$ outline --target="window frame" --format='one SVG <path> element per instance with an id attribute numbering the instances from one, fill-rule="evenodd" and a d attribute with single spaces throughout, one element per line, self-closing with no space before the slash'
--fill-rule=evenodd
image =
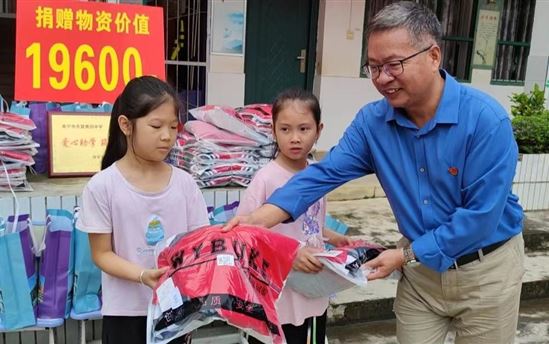
<path id="1" fill-rule="evenodd" d="M 515 18 L 516 22 L 514 24 L 510 22 L 506 23 L 509 27 L 504 29 L 503 19 L 500 22 L 498 34 L 498 39 L 496 45 L 496 54 L 491 76 L 490 85 L 517 86 L 524 86 L 525 82 L 528 59 L 530 54 L 532 33 L 533 33 L 533 21 L 535 14 L 536 0 L 526 0 L 529 6 L 526 7 L 529 12 L 527 15 L 526 27 L 523 32 L 517 33 L 516 31 L 511 33 L 511 36 L 522 33 L 524 40 L 509 40 L 509 35 L 507 30 L 511 30 L 517 27 L 522 27 L 520 20 L 516 20 L 521 17 L 513 14 L 510 8 L 511 15 L 505 13 L 507 5 L 512 8 L 513 1 L 517 1 L 517 6 L 513 7 L 516 11 L 522 4 L 524 7 L 524 0 L 522 0 L 520 3 L 516 0 L 502 0 L 501 18 Z M 497 78 L 498 59 L 501 52 L 505 47 L 513 49 L 518 48 L 523 48 L 521 65 L 517 67 L 520 69 L 519 76 L 514 79 L 505 79 Z M 511 58 L 518 56 L 511 50 Z M 507 70 L 501 73 L 509 72 L 510 65 Z M 507 40 L 503 37 L 507 32 Z M 507 2 L 511 1 L 511 5 Z M 523 79 L 520 79 L 521 75 Z"/>

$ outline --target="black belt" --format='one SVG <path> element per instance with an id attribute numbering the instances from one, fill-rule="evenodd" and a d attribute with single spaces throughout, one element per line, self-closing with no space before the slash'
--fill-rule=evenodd
<path id="1" fill-rule="evenodd" d="M 485 256 L 494 251 L 506 243 L 509 239 L 504 240 L 500 241 L 482 248 L 475 252 L 461 256 L 455 260 L 454 264 L 449 267 L 449 269 L 456 269 L 456 268 L 472 262 L 481 259 L 481 255 Z"/>

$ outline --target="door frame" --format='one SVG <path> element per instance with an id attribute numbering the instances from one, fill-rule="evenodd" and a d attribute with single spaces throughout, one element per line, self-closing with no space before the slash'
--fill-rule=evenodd
<path id="1" fill-rule="evenodd" d="M 311 0 L 311 2 L 308 42 L 309 42 L 307 49 L 308 53 L 306 69 L 306 78 L 305 89 L 311 91 L 313 90 L 314 78 L 316 70 L 316 60 L 318 32 L 319 10 L 320 4 L 320 0 Z"/>

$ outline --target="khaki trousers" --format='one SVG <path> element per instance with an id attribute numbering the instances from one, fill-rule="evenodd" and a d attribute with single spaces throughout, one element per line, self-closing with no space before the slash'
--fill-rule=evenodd
<path id="1" fill-rule="evenodd" d="M 450 326 L 456 331 L 456 344 L 481 343 L 500 344 L 514 343 L 517 325 L 522 279 L 524 272 L 524 242 L 521 233 L 494 251 L 478 260 L 453 270 L 442 273 L 436 272 L 418 263 L 404 266 L 402 277 L 398 283 L 397 294 L 394 306 L 397 322 L 397 340 L 402 344 L 443 343 Z"/>

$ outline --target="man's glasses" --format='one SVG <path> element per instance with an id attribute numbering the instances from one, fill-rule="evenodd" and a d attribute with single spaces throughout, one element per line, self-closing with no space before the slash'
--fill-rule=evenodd
<path id="1" fill-rule="evenodd" d="M 404 69 L 404 62 L 422 53 L 429 51 L 433 47 L 433 43 L 432 45 L 409 56 L 399 60 L 390 61 L 380 65 L 370 65 L 367 63 L 362 66 L 362 72 L 374 80 L 378 79 L 382 71 L 389 76 L 395 77 L 403 73 Z"/>

